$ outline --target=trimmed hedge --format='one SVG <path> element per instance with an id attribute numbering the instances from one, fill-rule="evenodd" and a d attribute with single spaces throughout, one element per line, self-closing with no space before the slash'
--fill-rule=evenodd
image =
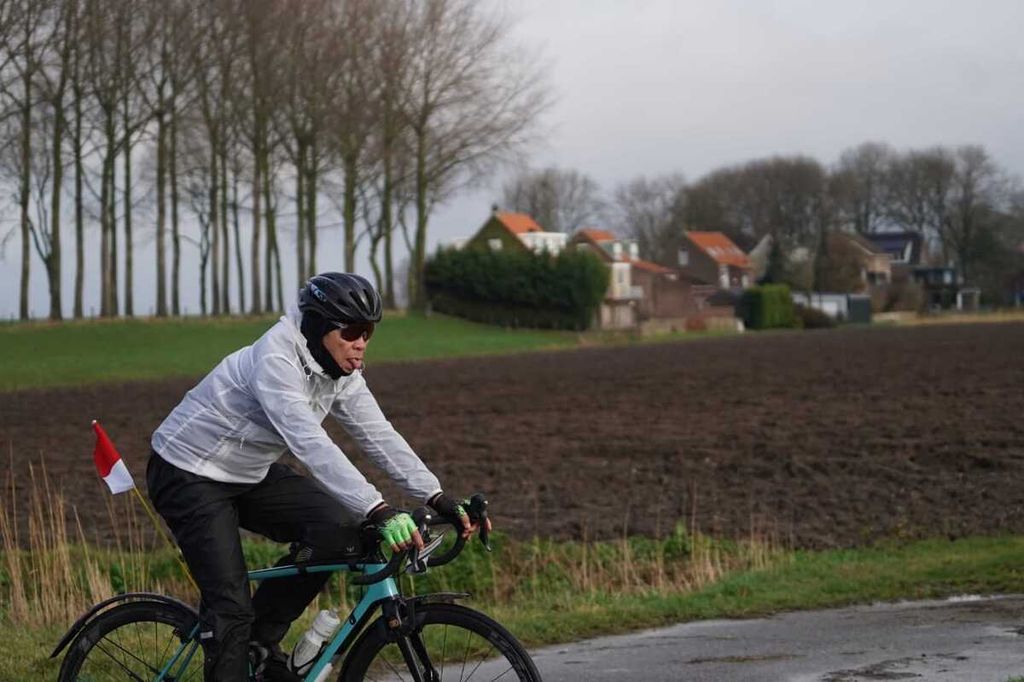
<path id="1" fill-rule="evenodd" d="M 743 319 L 746 328 L 752 329 L 791 328 L 800 326 L 800 320 L 795 311 L 789 287 L 781 284 L 767 284 L 745 290 L 738 304 L 737 315 Z"/>
<path id="2" fill-rule="evenodd" d="M 523 251 L 459 250 L 440 250 L 426 265 L 425 280 L 432 307 L 437 311 L 476 321 L 503 326 L 583 330 L 592 324 L 609 283 L 610 269 L 595 255 L 589 252 L 566 250 L 556 256 Z"/>

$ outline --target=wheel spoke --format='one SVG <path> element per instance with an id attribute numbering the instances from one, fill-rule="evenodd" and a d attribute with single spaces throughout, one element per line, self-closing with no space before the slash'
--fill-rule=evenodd
<path id="1" fill-rule="evenodd" d="M 476 672 L 487 658 L 491 652 L 495 650 L 495 645 L 492 643 L 486 653 L 480 657 L 480 659 L 476 661 L 476 666 L 466 679 L 468 680 L 474 676 Z"/>
<path id="2" fill-rule="evenodd" d="M 491 680 L 490 682 L 495 682 L 506 675 L 508 672 L 514 669 L 514 667 L 510 665 L 508 668 L 499 675 Z"/>
<path id="3" fill-rule="evenodd" d="M 140 682 L 144 682 L 144 679 L 133 672 L 126 664 L 97 643 L 94 647 L 106 655 L 132 677 Z"/>
<path id="4" fill-rule="evenodd" d="M 471 637 L 473 633 L 471 630 L 467 629 L 467 635 L 465 651 L 460 672 L 459 682 L 463 682 L 463 677 L 469 653 L 469 646 Z"/>

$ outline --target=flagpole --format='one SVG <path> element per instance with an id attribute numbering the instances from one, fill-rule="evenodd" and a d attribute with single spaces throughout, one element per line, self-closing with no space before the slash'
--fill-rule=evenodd
<path id="1" fill-rule="evenodd" d="M 155 527 L 164 540 L 171 546 L 175 553 L 175 557 L 189 581 L 198 592 L 199 588 L 186 563 L 178 546 L 166 533 L 150 506 L 137 487 L 132 488 L 135 495 L 149 516 Z"/>
<path id="2" fill-rule="evenodd" d="M 175 553 L 175 557 L 189 582 L 199 591 L 199 587 L 185 562 L 179 546 L 167 535 L 148 502 L 139 491 L 129 470 L 101 425 L 94 419 L 92 425 L 97 437 L 97 442 L 93 457 L 99 474 L 114 495 L 132 490 L 158 532 Z"/>

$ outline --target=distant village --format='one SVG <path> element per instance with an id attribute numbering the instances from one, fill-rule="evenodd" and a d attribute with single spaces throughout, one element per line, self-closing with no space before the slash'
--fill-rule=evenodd
<path id="1" fill-rule="evenodd" d="M 801 246 L 786 252 L 767 235 L 746 251 L 722 232 L 680 230 L 675 263 L 656 263 L 643 258 L 637 241 L 603 228 L 582 228 L 571 234 L 548 231 L 528 214 L 503 211 L 494 205 L 490 216 L 473 235 L 450 244 L 448 248 L 528 251 L 555 254 L 567 249 L 587 250 L 597 255 L 610 269 L 610 282 L 595 325 L 602 329 L 638 329 L 651 332 L 693 329 L 734 329 L 743 325 L 736 317 L 736 304 L 743 291 L 756 284 L 773 281 L 773 261 L 784 260 L 794 304 L 818 310 L 837 322 L 871 322 L 873 317 L 942 310 L 977 310 L 981 291 L 966 285 L 954 267 L 936 265 L 928 257 L 922 236 L 915 232 L 883 232 L 867 235 L 843 232 L 829 233 L 821 254 Z M 812 291 L 815 267 L 830 267 L 830 277 L 824 278 L 835 290 Z M 1024 299 L 1023 281 L 1019 296 Z"/>

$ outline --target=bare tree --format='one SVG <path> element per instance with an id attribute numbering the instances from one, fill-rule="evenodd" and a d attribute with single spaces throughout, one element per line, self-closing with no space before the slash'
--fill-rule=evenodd
<path id="1" fill-rule="evenodd" d="M 969 281 L 975 275 L 974 267 L 983 233 L 991 224 L 1006 199 L 1006 188 L 998 168 L 984 148 L 977 146 L 962 146 L 954 152 L 955 167 L 951 189 L 949 209 L 941 233 L 943 243 L 955 257 L 963 277 Z"/>
<path id="2" fill-rule="evenodd" d="M 889 174 L 895 154 L 888 144 L 869 142 L 843 152 L 832 178 L 833 195 L 837 203 L 839 218 L 844 224 L 862 235 L 877 232 L 887 226 L 889 213 L 887 205 Z"/>
<path id="3" fill-rule="evenodd" d="M 426 303 L 423 280 L 429 218 L 435 206 L 462 186 L 483 180 L 497 164 L 512 157 L 528 139 L 548 99 L 539 72 L 521 58 L 523 53 L 508 49 L 508 24 L 485 13 L 474 0 L 409 0 L 413 14 L 413 33 L 410 86 L 404 94 L 403 114 L 412 137 L 415 201 L 415 235 L 409 275 L 409 303 L 415 309 L 422 309 Z"/>
<path id="4" fill-rule="evenodd" d="M 680 237 L 683 230 L 682 219 L 682 203 L 685 199 L 686 180 L 678 173 L 648 179 L 642 176 L 617 186 L 614 195 L 614 204 L 618 222 L 622 225 L 627 235 L 637 240 L 640 253 L 645 257 L 670 267 L 677 266 L 677 254 Z"/>
<path id="5" fill-rule="evenodd" d="M 550 231 L 571 233 L 584 226 L 600 222 L 604 215 L 606 207 L 598 183 L 586 174 L 574 169 L 560 169 L 555 166 L 537 170 L 525 169 L 506 182 L 503 189 L 503 205 L 508 208 L 530 214 L 541 226 Z"/>
<path id="6" fill-rule="evenodd" d="M 334 59 L 334 34 L 337 17 L 327 0 L 286 0 L 287 11 L 281 23 L 287 28 L 282 44 L 286 46 L 286 76 L 282 79 L 281 106 L 279 107 L 283 146 L 295 171 L 295 202 L 297 218 L 297 277 L 300 285 L 316 270 L 317 222 L 317 199 L 321 173 L 326 170 L 327 148 L 324 138 L 331 110 L 330 94 L 335 88 L 337 69 Z"/>
<path id="7" fill-rule="evenodd" d="M 820 163 L 808 157 L 777 157 L 752 161 L 742 165 L 714 171 L 687 188 L 683 216 L 687 229 L 723 231 L 742 248 L 748 248 L 767 233 L 783 241 L 786 248 L 797 245 L 816 246 L 824 226 L 835 218 L 828 213 L 831 207 L 828 197 L 828 175 Z"/>
<path id="8" fill-rule="evenodd" d="M 4 0 L 0 10 L 2 62 L 0 89 L 5 105 L 5 118 L 12 117 L 17 121 L 17 161 L 13 166 L 17 171 L 19 218 L 21 242 L 21 268 L 19 290 L 19 319 L 29 319 L 29 288 L 32 222 L 30 214 L 32 161 L 33 111 L 38 95 L 35 90 L 36 79 L 43 66 L 50 36 L 51 4 L 32 0 Z"/>
<path id="9" fill-rule="evenodd" d="M 955 160 L 948 150 L 941 148 L 933 148 L 926 150 L 914 150 L 900 155 L 891 162 L 889 173 L 888 208 L 889 218 L 894 225 L 920 233 L 928 243 L 945 251 L 946 247 L 941 235 L 949 211 L 949 199 L 955 171 Z M 949 262 L 949 253 L 943 253 L 943 262 Z"/>

